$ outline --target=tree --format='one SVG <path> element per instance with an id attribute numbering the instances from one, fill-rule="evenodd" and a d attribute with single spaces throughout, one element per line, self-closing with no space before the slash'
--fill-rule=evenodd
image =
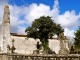
<path id="1" fill-rule="evenodd" d="M 75 33 L 75 46 L 78 48 L 80 48 L 79 45 L 80 47 L 80 30 L 77 30 Z"/>
<path id="2" fill-rule="evenodd" d="M 32 23 L 32 25 L 27 28 L 26 28 L 25 32 L 27 32 L 27 37 L 35 38 L 33 39 L 39 38 L 42 43 L 44 50 L 47 50 L 48 48 L 48 38 L 52 37 L 54 34 L 60 35 L 58 34 L 64 31 L 60 25 L 60 24 L 53 23 L 55 22 L 50 18 L 52 17 L 46 16 L 48 17 L 43 16 L 39 18 L 34 20 Z"/>

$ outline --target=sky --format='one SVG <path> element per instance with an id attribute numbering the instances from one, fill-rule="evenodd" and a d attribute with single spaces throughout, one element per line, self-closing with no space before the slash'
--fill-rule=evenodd
<path id="1" fill-rule="evenodd" d="M 52 21 L 53 19 L 55 23 L 60 24 L 61 24 L 61 25 L 64 30 L 64 35 L 70 37 L 75 37 L 74 34 L 75 31 L 78 30 L 78 27 L 80 23 L 80 6 L 79 8 L 80 4 L 80 0 L 0 0 L 0 26 L 2 23 L 4 11 L 4 7 L 6 4 L 9 5 L 10 11 L 10 26 L 11 24 L 10 28 L 12 33 L 18 33 L 22 34 L 20 33 L 24 34 L 25 33 L 25 29 L 29 26 L 31 25 L 32 21 L 35 21 L 33 20 L 38 18 L 40 18 L 38 17 L 45 15 L 43 16 L 48 16 L 52 17 Z"/>

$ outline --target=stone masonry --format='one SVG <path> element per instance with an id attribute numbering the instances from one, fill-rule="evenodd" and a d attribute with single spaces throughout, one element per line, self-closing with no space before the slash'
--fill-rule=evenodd
<path id="1" fill-rule="evenodd" d="M 7 47 L 6 49 L 7 45 L 10 45 L 10 40 L 11 42 L 10 35 L 10 15 L 9 6 L 5 5 L 4 12 L 2 25 L 1 30 L 1 51 L 3 52 L 7 52 Z"/>

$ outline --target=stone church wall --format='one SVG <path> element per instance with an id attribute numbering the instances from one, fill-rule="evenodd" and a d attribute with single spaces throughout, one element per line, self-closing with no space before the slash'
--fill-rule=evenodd
<path id="1" fill-rule="evenodd" d="M 16 47 L 15 53 L 28 54 L 32 54 L 34 50 L 38 49 L 36 47 L 37 42 L 39 41 L 41 43 L 38 38 L 37 40 L 36 38 L 36 40 L 32 38 L 27 39 L 26 37 L 12 36 L 11 34 L 11 39 L 12 39 L 16 40 L 14 42 L 15 49 Z M 58 54 L 58 52 L 60 49 L 60 41 L 56 39 L 49 39 L 49 45 L 50 49 L 54 51 Z"/>

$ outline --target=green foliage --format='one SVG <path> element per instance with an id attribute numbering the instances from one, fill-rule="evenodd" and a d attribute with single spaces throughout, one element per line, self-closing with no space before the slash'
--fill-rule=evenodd
<path id="1" fill-rule="evenodd" d="M 76 30 L 78 31 L 75 33 L 76 38 L 79 39 L 80 39 L 80 30 Z"/>
<path id="2" fill-rule="evenodd" d="M 79 49 L 80 51 L 80 30 L 77 30 L 75 33 L 75 49 Z"/>
<path id="3" fill-rule="evenodd" d="M 80 46 L 79 45 L 75 45 L 75 50 L 80 50 Z"/>
<path id="4" fill-rule="evenodd" d="M 36 38 L 34 39 L 39 38 L 42 43 L 43 46 L 45 50 L 47 49 L 48 45 L 48 39 L 50 36 L 51 38 L 53 34 L 55 34 L 60 35 L 58 34 L 64 31 L 60 25 L 60 24 L 53 23 L 55 22 L 50 18 L 52 17 L 46 16 L 48 17 L 43 16 L 39 18 L 34 20 L 31 26 L 27 28 L 26 28 L 25 32 L 27 32 L 27 37 Z"/>
<path id="5" fill-rule="evenodd" d="M 43 38 L 40 40 L 42 43 L 43 48 L 44 46 L 44 50 L 47 50 L 48 48 L 48 39 Z"/>

